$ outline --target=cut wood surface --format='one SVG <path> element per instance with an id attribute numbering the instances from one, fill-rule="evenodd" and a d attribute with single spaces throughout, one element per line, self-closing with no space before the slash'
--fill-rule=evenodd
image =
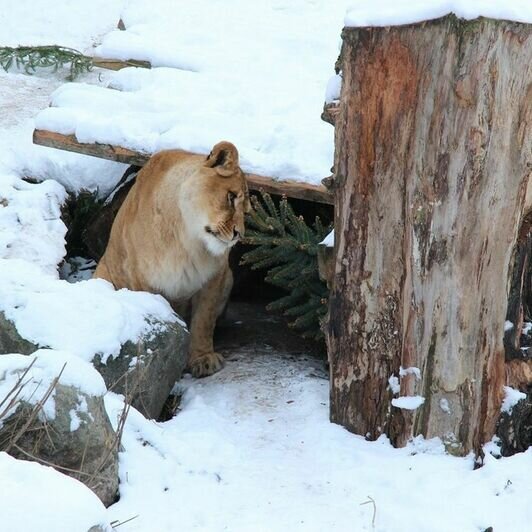
<path id="1" fill-rule="evenodd" d="M 415 435 L 441 438 L 449 452 L 462 455 L 472 450 L 481 455 L 483 444 L 492 438 L 500 411 L 504 384 L 530 379 L 529 362 L 515 361 L 508 377 L 503 340 L 513 266 L 521 228 L 527 217 L 525 200 L 532 170 L 532 25 L 483 18 L 466 21 L 451 15 L 434 21 L 388 28 L 345 28 L 340 61 L 343 79 L 339 110 L 335 118 L 336 132 L 335 174 L 332 186 L 335 196 L 335 274 L 330 300 L 327 341 L 331 371 L 331 419 L 372 440 L 386 433 L 394 444 L 402 445 Z M 425 401 L 411 410 L 392 403 L 396 396 L 421 396 Z M 519 320 L 521 287 L 516 287 L 515 316 Z M 520 263 L 525 263 L 526 253 L 519 253 Z"/>
<path id="2" fill-rule="evenodd" d="M 92 156 L 128 164 L 142 166 L 146 163 L 151 155 L 126 148 L 107 144 L 91 143 L 80 143 L 74 135 L 67 135 L 55 132 L 43 130 L 35 130 L 33 134 L 33 142 L 36 144 Z M 253 190 L 263 190 L 269 193 L 321 203 L 333 204 L 333 197 L 323 186 L 293 181 L 280 181 L 271 177 L 252 174 L 246 174 L 249 187 Z"/>

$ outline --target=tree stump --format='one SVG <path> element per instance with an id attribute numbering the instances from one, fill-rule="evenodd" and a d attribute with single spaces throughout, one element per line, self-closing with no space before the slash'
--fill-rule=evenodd
<path id="1" fill-rule="evenodd" d="M 480 18 L 469 22 L 450 15 L 433 21 L 389 28 L 345 28 L 339 65 L 344 81 L 336 123 L 335 175 L 332 186 L 335 197 L 335 276 L 331 296 L 327 337 L 331 371 L 331 420 L 373 440 L 384 433 L 399 447 L 414 435 L 442 438 L 449 451 L 461 455 L 480 448 L 494 434 L 506 381 L 504 331 L 512 273 L 520 228 L 530 210 L 531 190 L 527 192 L 532 170 L 532 25 Z M 423 396 L 424 402 L 414 410 L 393 406 L 392 399 L 398 396 Z"/>

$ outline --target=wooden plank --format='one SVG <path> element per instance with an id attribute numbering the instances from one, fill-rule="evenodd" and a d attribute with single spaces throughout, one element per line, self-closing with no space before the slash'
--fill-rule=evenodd
<path id="1" fill-rule="evenodd" d="M 126 148 L 104 144 L 79 143 L 74 135 L 66 135 L 50 131 L 36 129 L 33 134 L 33 143 L 44 146 L 92 156 L 132 165 L 143 166 L 149 158 L 149 154 L 143 154 Z"/>
<path id="2" fill-rule="evenodd" d="M 131 59 L 125 60 L 113 59 L 97 57 L 92 57 L 93 66 L 106 69 L 113 70 L 120 70 L 124 68 L 131 67 L 137 67 L 151 69 L 151 63 L 147 61 Z"/>
<path id="3" fill-rule="evenodd" d="M 33 143 L 39 145 L 78 153 L 133 165 L 143 166 L 151 155 L 119 146 L 95 143 L 80 143 L 74 135 L 67 135 L 50 131 L 36 129 L 33 134 Z M 252 174 L 247 174 L 247 178 L 250 189 L 255 190 L 263 190 L 269 193 L 326 204 L 333 204 L 333 198 L 324 186 L 292 181 L 280 181 L 271 177 Z"/>

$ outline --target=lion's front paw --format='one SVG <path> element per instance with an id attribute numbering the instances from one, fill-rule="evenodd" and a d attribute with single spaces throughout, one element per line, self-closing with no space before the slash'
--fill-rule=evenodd
<path id="1" fill-rule="evenodd" d="M 198 378 L 201 377 L 205 377 L 214 374 L 222 368 L 224 364 L 224 360 L 223 356 L 216 352 L 207 353 L 196 356 L 192 354 L 189 362 L 188 369 L 193 376 Z"/>

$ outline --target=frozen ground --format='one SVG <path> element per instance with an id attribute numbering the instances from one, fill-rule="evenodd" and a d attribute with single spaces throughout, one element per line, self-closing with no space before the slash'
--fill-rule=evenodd
<path id="1" fill-rule="evenodd" d="M 415 440 L 406 449 L 394 450 L 385 439 L 370 443 L 328 422 L 328 384 L 321 361 L 301 351 L 304 346 L 298 340 L 287 345 L 285 331 L 270 340 L 261 332 L 272 326 L 270 320 L 238 325 L 244 319 L 234 318 L 227 339 L 220 342 L 229 359 L 223 372 L 204 380 L 184 379 L 178 386 L 184 394 L 178 416 L 164 423 L 151 422 L 132 410 L 126 425 L 120 462 L 120 501 L 106 510 L 84 486 L 46 467 L 20 462 L 0 453 L 0 529 L 12 532 L 86 531 L 90 523 L 132 520 L 118 527 L 119 531 L 283 532 L 288 531 L 481 532 L 492 526 L 496 532 L 531 531 L 532 451 L 499 461 L 487 453 L 485 467 L 473 471 L 473 458 L 455 458 L 445 455 L 438 441 Z M 67 190 L 109 188 L 124 171 L 120 165 L 30 145 L 35 114 L 46 105 L 53 90 L 62 85 L 62 73 L 34 76 L 0 73 L 0 303 L 27 335 L 85 360 L 104 343 L 111 353 L 127 335 L 135 335 L 142 327 L 142 313 L 165 313 L 169 309 L 157 298 L 129 293 L 114 294 L 101 283 L 84 281 L 71 286 L 57 279 L 56 266 L 64 253 L 64 226 L 59 218 L 59 205 Z M 18 30 L 27 44 L 51 39 L 84 49 L 99 41 L 114 25 L 123 3 L 115 0 L 103 2 L 39 0 L 18 0 L 14 7 L 0 14 L 0 44 L 16 44 Z M 325 12 L 330 3 L 318 1 L 297 2 L 299 13 L 292 13 L 292 23 L 305 19 L 307 12 Z M 144 12 L 148 23 L 159 2 L 151 2 L 152 11 L 144 11 L 146 3 L 128 2 L 131 19 L 140 23 Z M 122 407 L 122 398 L 108 392 L 105 403 L 113 423 Z M 107 83 L 109 74 L 94 73 L 80 80 L 93 86 Z M 21 180 L 24 176 L 55 179 L 36 186 Z M 264 3 L 273 11 L 289 10 L 287 1 Z M 237 327 L 248 327 L 244 346 L 235 341 Z M 269 19 L 256 15 L 271 34 L 280 29 Z M 226 2 L 212 2 L 216 17 L 222 17 Z M 15 360 L 9 357 L 0 367 L 1 374 Z M 254 129 L 267 128 L 269 123 L 258 120 Z M 326 77 L 333 62 L 328 62 Z"/>

